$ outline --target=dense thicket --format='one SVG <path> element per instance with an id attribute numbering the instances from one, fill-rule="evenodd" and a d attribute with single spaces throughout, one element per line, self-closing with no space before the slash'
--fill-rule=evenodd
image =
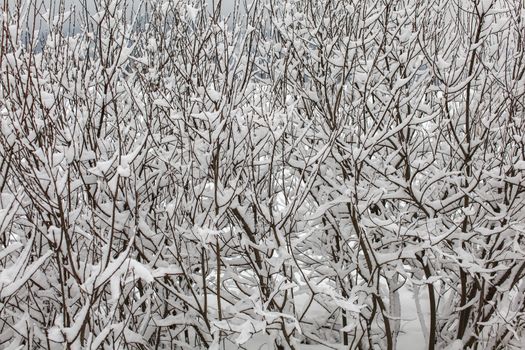
<path id="1" fill-rule="evenodd" d="M 147 1 L 130 11 L 124 0 L 112 0 L 91 11 L 88 6 L 69 9 L 56 2 L 53 9 L 30 1 L 3 4 L 0 52 L 0 348 L 122 348 L 255 348 L 256 343 L 279 349 L 300 349 L 311 343 L 338 349 L 394 349 L 410 317 L 418 319 L 415 335 L 422 334 L 427 349 L 522 349 L 525 335 L 525 210 L 524 175 L 525 11 L 521 0 L 456 1 L 452 0 L 377 0 L 355 1 L 260 0 L 237 3 L 227 19 L 210 4 L 178 0 Z M 36 25 L 46 22 L 47 35 L 38 35 Z"/>

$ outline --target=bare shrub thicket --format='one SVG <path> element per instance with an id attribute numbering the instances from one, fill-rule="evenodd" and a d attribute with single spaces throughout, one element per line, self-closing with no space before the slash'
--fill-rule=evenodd
<path id="1" fill-rule="evenodd" d="M 158 0 L 131 5 L 123 0 L 112 0 L 93 8 L 85 4 L 71 9 L 58 2 L 51 8 L 29 1 L 3 1 L 0 54 L 0 348 L 40 348 L 253 348 L 257 342 L 278 349 L 300 349 L 308 343 L 340 349 L 395 349 L 407 318 L 414 317 L 428 349 L 522 349 L 525 335 L 525 213 L 524 174 L 525 11 L 521 0 L 291 1 L 264 0 L 237 2 L 228 16 L 204 2 Z M 47 33 L 37 33 L 43 22 Z"/>

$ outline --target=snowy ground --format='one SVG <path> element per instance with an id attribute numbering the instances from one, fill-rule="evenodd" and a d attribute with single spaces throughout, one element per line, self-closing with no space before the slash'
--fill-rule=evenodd
<path id="1" fill-rule="evenodd" d="M 425 349 L 426 346 L 420 322 L 418 318 L 416 304 L 412 293 L 406 288 L 402 288 L 400 292 L 401 310 L 401 316 L 403 320 L 401 322 L 401 331 L 397 343 L 397 349 L 402 350 L 413 350 Z M 425 292 L 422 288 L 420 291 L 420 299 L 421 307 L 424 313 L 427 314 L 426 310 L 428 310 L 428 305 Z"/>
<path id="2" fill-rule="evenodd" d="M 396 350 L 416 350 L 425 349 L 427 346 L 416 306 L 416 301 L 413 293 L 407 286 L 400 288 L 401 318 L 400 333 L 397 338 Z M 274 349 L 274 345 L 269 339 L 267 335 L 256 334 L 242 346 L 246 349 L 267 350 Z M 428 300 L 425 287 L 421 287 L 419 293 L 419 300 L 421 307 L 421 311 L 425 320 L 425 326 L 428 327 Z M 324 311 L 320 306 L 316 307 L 314 303 L 305 319 L 312 322 L 313 317 L 322 318 Z M 321 345 L 315 345 L 301 344 L 299 349 L 303 350 L 325 350 L 334 348 Z M 225 344 L 220 347 L 221 350 L 232 350 L 240 348 L 237 344 Z M 301 309 L 300 304 L 305 304 L 308 298 L 301 298 L 305 295 L 295 299 L 299 310 Z M 213 304 L 213 299 L 211 299 L 211 304 Z"/>

